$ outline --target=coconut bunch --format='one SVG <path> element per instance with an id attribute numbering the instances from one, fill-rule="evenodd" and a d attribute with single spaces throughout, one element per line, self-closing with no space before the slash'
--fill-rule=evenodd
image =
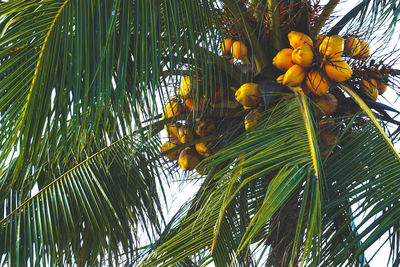
<path id="1" fill-rule="evenodd" d="M 315 40 L 315 44 L 309 36 L 303 33 L 292 31 L 288 35 L 288 37 L 291 48 L 285 48 L 278 52 L 273 61 L 273 65 L 285 73 L 277 78 L 277 82 L 293 87 L 302 87 L 303 91 L 307 94 L 311 92 L 319 96 L 328 93 L 330 82 L 342 82 L 351 78 L 352 74 L 352 70 L 342 57 L 344 46 L 343 38 L 337 35 L 328 37 L 320 36 Z"/>
<path id="2" fill-rule="evenodd" d="M 274 66 L 285 73 L 279 76 L 276 81 L 282 84 L 293 87 L 301 87 L 306 94 L 312 93 L 316 96 L 313 99 L 319 109 L 317 113 L 321 116 L 333 114 L 338 106 L 338 100 L 328 91 L 332 84 L 344 82 L 352 78 L 353 72 L 351 68 L 344 58 L 352 58 L 355 60 L 366 60 L 370 55 L 369 45 L 364 41 L 358 38 L 353 37 L 349 37 L 345 39 L 338 35 L 329 36 L 319 35 L 314 41 L 307 35 L 303 33 L 293 31 L 288 34 L 288 37 L 291 48 L 285 48 L 278 52 L 273 61 Z M 360 92 L 376 101 L 378 93 L 382 94 L 387 88 L 383 80 L 375 77 L 368 77 L 359 81 Z"/>
<path id="3" fill-rule="evenodd" d="M 192 142 L 198 139 L 212 135 L 216 129 L 216 121 L 206 118 L 195 118 L 193 121 L 189 120 L 183 120 L 170 122 L 166 123 L 164 127 L 168 140 L 162 144 L 160 151 L 171 161 L 176 161 L 182 170 L 187 171 L 193 170 L 203 159 L 208 157 L 216 152 L 216 142 L 212 141 Z M 164 108 L 163 115 L 163 119 L 173 120 L 178 116 L 184 113 L 192 112 L 196 113 L 209 107 L 208 103 L 211 101 L 204 96 L 200 96 L 197 100 L 195 97 L 197 91 L 198 92 L 202 83 L 201 79 L 191 78 L 188 76 L 183 76 L 180 82 L 177 96 L 171 98 Z M 216 102 L 220 100 L 218 93 L 212 101 Z M 202 172 L 198 170 L 199 174 Z"/>
<path id="4" fill-rule="evenodd" d="M 364 60 L 368 58 L 370 53 L 368 44 L 360 39 L 355 37 L 342 38 L 340 35 L 328 36 L 321 35 L 313 40 L 306 34 L 292 31 L 287 35 L 291 47 L 282 49 L 273 59 L 273 65 L 284 73 L 277 78 L 277 82 L 290 87 L 301 87 L 306 94 L 310 94 L 317 115 L 327 122 L 320 125 L 321 140 L 324 145 L 330 146 L 337 141 L 338 131 L 332 128 L 333 123 L 327 118 L 321 117 L 329 116 L 336 112 L 339 106 L 347 106 L 346 98 L 340 100 L 328 90 L 336 83 L 340 83 L 351 79 L 352 83 L 356 83 L 361 93 L 374 100 L 386 90 L 386 84 L 378 71 L 366 72 L 360 76 L 358 72 L 356 77 L 352 77 L 354 72 L 345 59 Z M 216 121 L 210 118 L 195 116 L 188 116 L 186 120 L 170 122 L 164 126 L 169 140 L 162 145 L 161 150 L 169 160 L 176 161 L 181 168 L 186 171 L 193 170 L 205 158 L 209 157 L 218 150 L 215 141 L 194 141 L 214 134 L 216 130 Z M 163 119 L 172 119 L 186 112 L 200 113 L 205 114 L 207 109 L 216 107 L 215 103 L 220 101 L 219 89 L 213 100 L 201 94 L 202 79 L 195 76 L 182 76 L 176 96 L 170 99 L 164 109 Z M 235 92 L 235 99 L 246 111 L 244 118 L 244 130 L 250 130 L 263 119 L 263 99 L 257 83 L 248 82 L 241 85 Z M 221 48 L 224 57 L 228 60 L 244 60 L 247 55 L 247 46 L 241 40 L 228 38 L 223 41 Z"/>
<path id="5" fill-rule="evenodd" d="M 377 100 L 378 95 L 382 95 L 386 91 L 387 85 L 385 81 L 380 69 L 375 69 L 370 71 L 364 71 L 362 76 L 358 83 L 360 90 L 364 95 L 375 101 Z M 370 57 L 370 51 L 368 43 L 356 37 L 349 37 L 345 39 L 344 46 L 344 53 L 345 55 L 354 59 L 363 61 Z"/>
<path id="6" fill-rule="evenodd" d="M 240 60 L 246 57 L 247 55 L 248 50 L 246 45 L 242 42 L 238 40 L 233 40 L 229 38 L 225 38 L 221 46 L 223 55 L 224 55 L 227 60 L 232 63 L 232 57 L 236 59 Z"/>

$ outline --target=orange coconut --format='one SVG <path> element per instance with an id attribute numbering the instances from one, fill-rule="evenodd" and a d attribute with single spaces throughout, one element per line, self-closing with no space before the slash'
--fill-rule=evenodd
<path id="1" fill-rule="evenodd" d="M 229 54 L 231 53 L 232 43 L 233 43 L 232 39 L 227 38 L 227 40 L 226 38 L 222 44 L 222 53 L 225 54 Z"/>
<path id="2" fill-rule="evenodd" d="M 294 65 L 292 61 L 292 55 L 293 49 L 289 48 L 285 48 L 281 50 L 280 50 L 274 58 L 272 63 L 273 63 L 274 66 L 282 71 L 286 71 L 291 67 Z"/>
<path id="3" fill-rule="evenodd" d="M 370 51 L 369 46 L 365 41 L 359 40 L 360 44 L 360 52 L 353 56 L 359 59 L 363 60 L 369 57 L 370 55 Z"/>
<path id="4" fill-rule="evenodd" d="M 292 56 L 292 61 L 297 64 L 303 67 L 307 67 L 311 66 L 313 59 L 313 52 L 310 46 L 306 45 L 303 45 L 298 47 L 293 51 Z"/>
<path id="5" fill-rule="evenodd" d="M 342 82 L 347 80 L 350 79 L 353 73 L 352 70 L 348 64 L 344 61 L 342 57 L 333 57 L 335 58 L 330 58 L 326 64 L 325 65 L 325 72 L 330 80 L 333 81 L 338 82 Z"/>
<path id="6" fill-rule="evenodd" d="M 338 35 L 332 35 L 334 36 L 327 37 L 323 39 L 319 47 L 319 52 L 324 55 L 332 57 L 337 57 L 342 55 L 344 48 L 344 43 L 343 38 Z"/>
<path id="7" fill-rule="evenodd" d="M 238 41 L 235 41 L 232 45 L 231 50 L 232 56 L 237 59 L 241 59 L 244 58 L 247 54 L 247 49 L 246 45 L 242 42 Z"/>
<path id="8" fill-rule="evenodd" d="M 306 74 L 304 68 L 299 65 L 296 64 L 290 68 L 285 74 L 284 78 L 283 79 L 283 84 L 289 86 L 297 86 L 301 84 L 304 79 Z"/>
<path id="9" fill-rule="evenodd" d="M 360 87 L 366 95 L 375 101 L 377 100 L 378 94 L 378 82 L 373 78 L 368 78 L 370 79 L 365 79 L 361 81 Z"/>
<path id="10" fill-rule="evenodd" d="M 328 80 L 326 78 L 323 72 L 319 70 L 312 70 L 307 73 L 306 80 L 306 84 L 307 88 L 317 95 L 322 95 L 327 93 L 329 88 Z"/>
<path id="11" fill-rule="evenodd" d="M 360 42 L 358 38 L 350 37 L 346 39 L 344 43 L 344 54 L 349 56 L 353 56 L 359 54 L 361 48 L 360 46 Z"/>
<path id="12" fill-rule="evenodd" d="M 313 46 L 313 42 L 311 38 L 307 35 L 303 33 L 294 31 L 292 31 L 288 34 L 288 38 L 291 46 L 295 49 L 300 46 L 305 45 L 307 45 L 311 47 Z"/>
<path id="13" fill-rule="evenodd" d="M 191 97 L 189 97 L 185 99 L 185 104 L 186 108 L 190 111 L 196 111 L 194 112 L 201 111 L 206 107 L 207 103 L 207 102 L 204 97 L 199 97 L 198 102 L 194 101 L 193 101 Z"/>
<path id="14" fill-rule="evenodd" d="M 385 92 L 387 88 L 387 84 L 385 82 L 377 80 L 377 87 L 379 95 L 381 95 Z"/>
<path id="15" fill-rule="evenodd" d="M 194 74 L 192 77 L 185 75 L 187 76 L 182 77 L 180 83 L 180 85 L 178 91 L 178 95 L 184 98 L 186 98 L 190 96 L 192 94 L 193 90 L 197 89 L 200 84 L 202 83 L 201 79 L 197 77 Z"/>
<path id="16" fill-rule="evenodd" d="M 283 74 L 279 76 L 276 80 L 277 83 L 282 84 L 283 84 L 283 81 L 285 74 Z"/>
<path id="17" fill-rule="evenodd" d="M 179 95 L 182 97 L 188 97 L 190 95 L 191 91 L 191 83 L 190 78 L 189 76 L 185 76 L 181 78 L 180 84 L 178 92 L 178 96 Z"/>

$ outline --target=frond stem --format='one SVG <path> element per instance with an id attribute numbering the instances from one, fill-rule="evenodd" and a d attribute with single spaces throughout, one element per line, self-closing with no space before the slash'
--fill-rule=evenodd
<path id="1" fill-rule="evenodd" d="M 340 84 L 340 87 L 344 90 L 351 95 L 351 96 L 360 107 L 364 110 L 375 126 L 390 148 L 393 153 L 398 161 L 400 162 L 400 156 L 397 152 L 393 145 L 376 119 L 372 111 L 371 110 L 359 96 L 350 88 L 343 84 Z"/>
<path id="2" fill-rule="evenodd" d="M 315 38 L 316 37 L 331 15 L 333 11 L 339 2 L 341 0 L 330 0 L 325 6 L 321 14 L 317 19 L 311 31 L 311 38 Z"/>

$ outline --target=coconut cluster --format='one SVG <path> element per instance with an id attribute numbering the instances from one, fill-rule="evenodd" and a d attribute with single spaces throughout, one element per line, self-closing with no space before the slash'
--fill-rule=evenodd
<path id="1" fill-rule="evenodd" d="M 248 51 L 247 47 L 243 42 L 239 41 L 235 41 L 229 38 L 228 38 L 223 41 L 223 42 L 221 46 L 223 55 L 224 55 L 229 62 L 232 62 L 232 57 L 236 59 L 240 60 L 246 57 Z"/>
<path id="2" fill-rule="evenodd" d="M 285 73 L 277 78 L 277 82 L 293 87 L 301 87 L 306 94 L 311 92 L 319 96 L 328 93 L 329 87 L 331 82 L 342 82 L 351 78 L 352 74 L 352 70 L 342 57 L 344 49 L 344 42 L 343 38 L 337 35 L 328 37 L 324 36 L 319 36 L 314 42 L 308 35 L 295 31 L 291 31 L 288 35 L 288 37 L 291 48 L 282 49 L 273 59 L 273 65 Z"/>
<path id="3" fill-rule="evenodd" d="M 360 76 L 358 70 L 355 78 L 352 69 L 346 60 L 366 60 L 370 55 L 369 47 L 367 43 L 355 37 L 343 38 L 339 35 L 329 36 L 320 35 L 314 40 L 304 33 L 292 31 L 287 35 L 291 47 L 280 50 L 274 58 L 272 64 L 284 73 L 277 78 L 277 82 L 290 87 L 300 87 L 313 100 L 315 113 L 320 119 L 319 130 L 321 143 L 329 147 L 338 141 L 339 131 L 336 127 L 332 117 L 339 107 L 348 105 L 348 98 L 340 98 L 340 104 L 335 92 L 330 93 L 329 88 L 335 88 L 334 84 L 350 80 L 362 94 L 374 100 L 387 89 L 382 76 L 375 72 Z M 216 121 L 210 118 L 195 117 L 212 106 L 211 102 L 216 103 L 221 100 L 219 90 L 212 99 L 200 94 L 203 80 L 193 75 L 182 77 L 176 96 L 170 99 L 164 109 L 163 118 L 170 120 L 184 113 L 193 112 L 196 116 L 188 116 L 195 119 L 189 119 L 170 122 L 164 126 L 169 140 L 162 145 L 161 150 L 169 160 L 176 161 L 183 171 L 192 170 L 204 159 L 215 153 L 218 149 L 214 141 L 196 142 L 195 140 L 214 134 L 217 128 Z M 257 83 L 249 82 L 241 85 L 235 92 L 235 100 L 246 110 L 244 118 L 244 130 L 250 130 L 263 119 L 263 99 Z M 245 63 L 248 49 L 243 42 L 226 38 L 221 45 L 223 56 L 231 63 L 234 58 Z"/>
<path id="4" fill-rule="evenodd" d="M 163 113 L 163 119 L 173 120 L 173 122 L 165 123 L 164 129 L 169 140 L 161 145 L 161 150 L 170 161 L 176 161 L 182 170 L 187 171 L 193 170 L 203 159 L 208 157 L 215 153 L 216 149 L 216 143 L 211 141 L 197 142 L 193 142 L 194 140 L 208 136 L 214 133 L 216 129 L 216 124 L 215 120 L 208 118 L 196 118 L 193 120 L 178 120 L 176 119 L 180 114 L 192 112 L 196 114 L 210 107 L 210 103 L 218 103 L 221 99 L 219 92 L 210 99 L 203 95 L 197 97 L 197 92 L 201 91 L 202 81 L 200 78 L 183 76 L 180 82 L 177 95 L 169 100 L 169 102 L 165 105 Z M 201 170 L 196 170 L 201 174 Z"/>
<path id="5" fill-rule="evenodd" d="M 332 94 L 329 94 L 329 89 L 333 83 L 339 83 L 344 82 L 352 78 L 353 70 L 346 61 L 343 56 L 359 60 L 366 60 L 370 55 L 369 45 L 364 41 L 354 37 L 349 37 L 345 39 L 338 35 L 329 36 L 319 35 L 314 41 L 307 35 L 301 32 L 291 31 L 288 35 L 288 37 L 291 48 L 285 48 L 278 52 L 273 61 L 273 65 L 284 73 L 276 79 L 277 82 L 292 87 L 301 87 L 305 94 L 313 93 L 316 97 L 312 98 L 319 108 L 318 115 L 329 115 L 333 113 L 338 106 L 338 102 Z M 363 94 L 375 101 L 378 95 L 383 93 L 386 89 L 386 84 L 380 79 L 367 77 L 367 78 L 360 80 L 358 86 Z"/>

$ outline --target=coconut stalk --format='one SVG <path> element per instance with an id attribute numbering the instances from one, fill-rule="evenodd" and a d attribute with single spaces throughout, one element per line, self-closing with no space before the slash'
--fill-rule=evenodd
<path id="1" fill-rule="evenodd" d="M 323 26 L 330 17 L 333 11 L 339 2 L 339 0 L 330 0 L 324 8 L 321 14 L 317 19 L 314 26 L 311 31 L 311 38 L 315 38 L 318 34 L 322 28 Z"/>
<path id="2" fill-rule="evenodd" d="M 277 4 L 277 2 L 272 0 L 268 0 L 268 16 L 270 28 L 270 45 L 277 51 L 281 50 L 282 46 L 281 45 L 281 36 L 280 21 L 279 4 Z"/>

